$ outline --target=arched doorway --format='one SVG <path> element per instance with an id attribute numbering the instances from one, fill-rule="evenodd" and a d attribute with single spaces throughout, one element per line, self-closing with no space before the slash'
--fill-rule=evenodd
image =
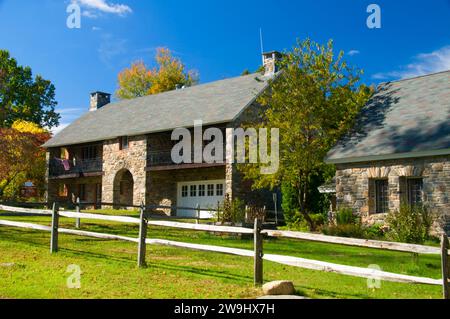
<path id="1" fill-rule="evenodd" d="M 122 206 L 129 206 L 133 205 L 133 198 L 134 182 L 133 177 L 130 171 L 126 169 L 121 169 L 116 175 L 114 181 L 114 204 Z"/>

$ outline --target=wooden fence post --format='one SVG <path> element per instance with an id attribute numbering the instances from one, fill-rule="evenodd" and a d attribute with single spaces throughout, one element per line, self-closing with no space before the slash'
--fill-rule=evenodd
<path id="1" fill-rule="evenodd" d="M 146 242 L 148 221 L 146 216 L 145 213 L 145 209 L 144 205 L 141 205 L 140 212 L 140 221 L 139 234 L 138 255 L 138 267 L 141 268 L 145 267 L 146 265 L 145 257 L 146 253 Z"/>
<path id="2" fill-rule="evenodd" d="M 261 220 L 255 217 L 254 228 L 254 282 L 255 286 L 259 286 L 263 284 L 263 244 L 261 230 Z"/>
<path id="3" fill-rule="evenodd" d="M 443 299 L 450 299 L 449 286 L 449 260 L 448 256 L 449 242 L 447 235 L 444 233 L 441 237 L 441 265 L 442 269 L 443 291 Z"/>
<path id="4" fill-rule="evenodd" d="M 80 213 L 81 210 L 80 205 L 80 198 L 78 197 L 76 201 L 76 212 L 79 213 Z M 75 226 L 78 230 L 80 227 L 80 218 L 76 218 L 75 221 Z"/>
<path id="5" fill-rule="evenodd" d="M 199 224 L 200 214 L 200 204 L 197 204 L 196 217 L 196 224 Z"/>
<path id="6" fill-rule="evenodd" d="M 58 207 L 57 203 L 53 203 L 52 214 L 51 234 L 50 251 L 52 253 L 56 253 L 58 250 L 58 232 L 59 218 Z"/>

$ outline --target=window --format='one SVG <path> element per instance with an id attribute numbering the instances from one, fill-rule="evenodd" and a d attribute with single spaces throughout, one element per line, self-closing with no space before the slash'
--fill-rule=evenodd
<path id="1" fill-rule="evenodd" d="M 78 191 L 79 196 L 78 196 L 80 200 L 86 200 L 86 185 L 84 184 L 80 184 L 78 185 L 79 189 L 78 187 L 79 193 Z"/>
<path id="2" fill-rule="evenodd" d="M 207 192 L 207 196 L 214 196 L 214 184 L 208 184 Z"/>
<path id="3" fill-rule="evenodd" d="M 59 184 L 58 195 L 61 197 L 67 197 L 68 195 L 68 188 L 66 184 Z"/>
<path id="4" fill-rule="evenodd" d="M 199 195 L 200 197 L 204 197 L 205 195 L 205 185 L 199 185 Z"/>
<path id="5" fill-rule="evenodd" d="M 411 178 L 407 180 L 407 189 L 408 203 L 413 206 L 414 205 L 421 204 L 423 199 L 422 200 L 423 184 L 423 179 L 417 178 Z"/>
<path id="6" fill-rule="evenodd" d="M 388 180 L 376 180 L 375 183 L 375 213 L 387 213 L 389 208 L 388 191 L 389 191 L 388 184 Z"/>
<path id="7" fill-rule="evenodd" d="M 216 187 L 216 196 L 223 196 L 223 184 L 217 184 Z"/>
<path id="8" fill-rule="evenodd" d="M 190 197 L 196 197 L 197 195 L 197 185 L 191 185 L 190 188 Z"/>
<path id="9" fill-rule="evenodd" d="M 184 185 L 183 187 L 182 185 L 182 192 L 181 190 L 182 194 L 181 193 L 182 197 L 187 197 L 188 195 L 188 186 Z"/>
<path id="10" fill-rule="evenodd" d="M 97 158 L 97 147 L 95 146 L 87 146 L 82 148 L 82 158 L 86 160 L 93 159 Z"/>
<path id="11" fill-rule="evenodd" d="M 123 150 L 128 149 L 129 145 L 129 141 L 127 136 L 123 136 L 125 137 L 121 137 L 119 138 L 120 146 L 120 150 Z"/>

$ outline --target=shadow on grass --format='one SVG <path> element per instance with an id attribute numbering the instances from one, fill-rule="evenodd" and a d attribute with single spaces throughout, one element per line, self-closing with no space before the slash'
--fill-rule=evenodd
<path id="1" fill-rule="evenodd" d="M 338 292 L 321 288 L 314 288 L 306 286 L 302 286 L 296 285 L 296 287 L 300 287 L 303 291 L 300 292 L 303 296 L 312 298 L 311 295 L 313 294 L 306 292 L 309 290 L 313 290 L 316 294 L 325 298 L 327 298 L 342 299 L 343 297 L 361 299 L 372 299 L 367 295 L 366 295 L 358 293 L 348 293 Z"/>
<path id="2" fill-rule="evenodd" d="M 237 283 L 251 284 L 253 279 L 249 276 L 241 275 L 224 271 L 206 269 L 204 268 L 198 268 L 191 266 L 186 266 L 169 264 L 162 262 L 154 262 L 148 257 L 147 268 L 151 267 L 151 268 L 164 270 L 175 271 L 183 273 L 193 274 L 199 276 L 211 278 L 219 278 L 233 281 Z M 122 257 L 114 256 L 111 254 L 95 252 L 64 247 L 60 245 L 58 254 L 54 256 L 71 257 L 75 256 L 78 257 L 99 260 L 103 262 L 108 261 L 113 261 L 125 265 L 135 265 L 136 263 L 137 253 L 130 253 L 130 256 L 126 257 Z M 44 242 L 41 240 L 34 240 L 29 237 L 18 237 L 19 232 L 16 233 L 8 234 L 1 236 L 3 240 L 30 245 L 40 248 L 49 248 L 49 242 Z M 77 238 L 76 241 L 85 242 L 89 241 L 102 242 L 106 242 L 111 241 L 106 239 L 89 239 Z M 188 259 L 189 255 L 186 255 L 186 259 Z"/>

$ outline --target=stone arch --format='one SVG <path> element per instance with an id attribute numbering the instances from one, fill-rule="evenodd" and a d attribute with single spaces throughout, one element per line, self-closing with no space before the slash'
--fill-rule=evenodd
<path id="1" fill-rule="evenodd" d="M 381 167 L 370 167 L 367 171 L 367 177 L 370 179 L 384 178 L 388 178 L 389 175 L 391 171 L 391 169 L 392 168 L 383 166 Z"/>
<path id="2" fill-rule="evenodd" d="M 405 177 L 421 177 L 423 174 L 424 168 L 421 166 L 407 165 L 397 169 L 398 176 Z"/>
<path id="3" fill-rule="evenodd" d="M 116 174 L 114 179 L 113 188 L 113 203 L 117 205 L 126 206 L 132 206 L 134 201 L 134 179 L 132 173 L 127 169 L 120 169 Z"/>

